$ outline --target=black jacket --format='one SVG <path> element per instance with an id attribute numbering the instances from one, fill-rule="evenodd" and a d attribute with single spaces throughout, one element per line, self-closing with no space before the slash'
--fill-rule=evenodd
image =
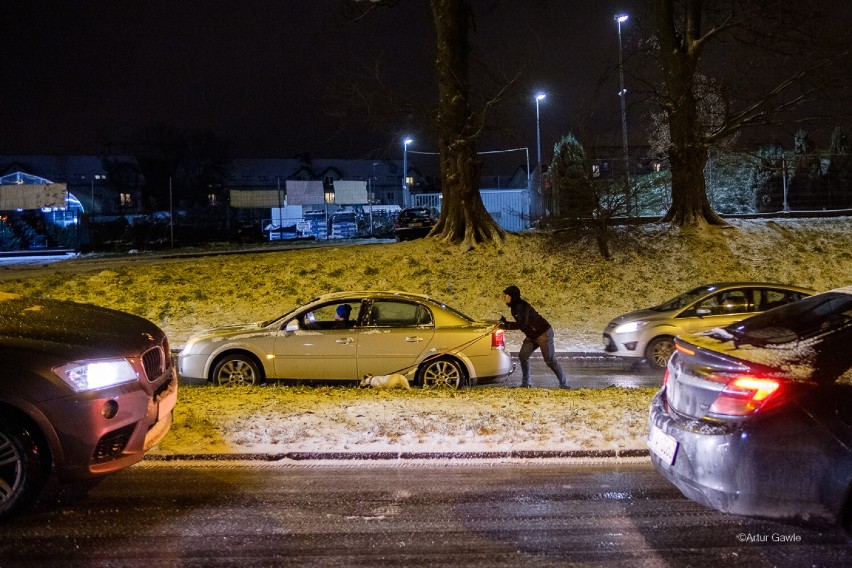
<path id="1" fill-rule="evenodd" d="M 548 321 L 542 316 L 527 302 L 520 298 L 510 303 L 511 313 L 516 322 L 507 322 L 503 325 L 504 329 L 511 330 L 521 330 L 529 339 L 535 339 L 548 331 L 551 327 Z"/>

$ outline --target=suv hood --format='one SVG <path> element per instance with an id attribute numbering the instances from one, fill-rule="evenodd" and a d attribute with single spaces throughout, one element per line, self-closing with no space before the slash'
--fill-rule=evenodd
<path id="1" fill-rule="evenodd" d="M 164 341 L 164 334 L 156 325 L 146 319 L 119 311 L 86 304 L 64 301 L 30 298 L 0 293 L 0 340 L 20 347 L 35 346 L 59 357 L 81 358 L 118 355 L 135 356 Z"/>

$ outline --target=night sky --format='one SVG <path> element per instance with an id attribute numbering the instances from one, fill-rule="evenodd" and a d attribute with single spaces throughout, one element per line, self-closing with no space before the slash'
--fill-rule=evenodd
<path id="1" fill-rule="evenodd" d="M 4 2 L 0 56 L 3 67 L 0 153 L 102 153 L 133 140 L 140 130 L 152 124 L 168 124 L 185 131 L 209 130 L 232 143 L 236 157 L 288 157 L 304 151 L 315 157 L 367 157 L 398 146 L 396 140 L 419 122 L 401 115 L 398 126 L 390 119 L 373 120 L 338 100 L 358 82 L 370 89 L 369 70 L 378 64 L 390 89 L 429 105 L 436 99 L 433 65 L 434 34 L 427 0 L 408 0 L 354 24 L 345 20 L 338 0 L 220 1 L 104 1 L 82 2 L 15 0 Z M 527 0 L 523 2 L 478 2 L 476 38 L 478 54 L 494 73 L 523 73 L 502 111 L 506 129 L 493 143 L 535 146 L 535 90 L 547 90 L 549 97 L 541 106 L 542 138 L 550 143 L 571 128 L 583 100 L 592 99 L 602 77 L 609 76 L 610 107 L 599 120 L 608 127 L 620 128 L 615 68 L 618 51 L 614 12 L 629 8 L 629 2 Z M 344 119 L 334 115 L 342 109 L 350 115 Z M 420 140 L 429 134 L 413 132 Z"/>
<path id="2" fill-rule="evenodd" d="M 366 158 L 399 153 L 399 141 L 405 133 L 420 141 L 420 149 L 436 150 L 434 140 L 414 111 L 402 113 L 390 105 L 367 112 L 351 102 L 354 85 L 363 96 L 385 89 L 396 94 L 394 104 L 433 105 L 436 98 L 433 63 L 434 34 L 428 0 L 407 0 L 355 23 L 345 20 L 340 0 L 68 1 L 6 0 L 3 12 L 0 57 L 2 67 L 0 145 L 1 154 L 101 154 L 131 145 L 145 127 L 161 123 L 183 131 L 208 130 L 231 143 L 233 156 L 289 158 L 304 151 L 317 158 Z M 521 75 L 496 114 L 501 129 L 484 139 L 479 149 L 535 145 L 535 91 L 542 90 L 549 95 L 541 105 L 542 144 L 545 149 L 570 130 L 619 144 L 621 131 L 617 85 L 617 28 L 612 15 L 627 11 L 633 18 L 622 27 L 625 50 L 632 44 L 631 28 L 642 16 L 642 0 L 525 0 L 521 1 L 477 0 L 476 61 L 484 61 L 492 77 Z M 369 79 L 369 69 L 381 67 L 384 88 Z"/>

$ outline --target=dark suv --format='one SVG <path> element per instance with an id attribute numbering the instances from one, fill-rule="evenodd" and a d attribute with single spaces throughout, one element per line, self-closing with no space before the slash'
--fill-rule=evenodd
<path id="1" fill-rule="evenodd" d="M 37 497 L 52 471 L 60 482 L 92 480 L 125 468 L 142 460 L 145 452 L 161 441 L 171 426 L 178 385 L 167 337 L 156 325 L 140 317 L 87 304 L 28 298 L 0 292 L 0 359 L 3 363 L 0 373 L 0 519 L 7 517 Z"/>
<path id="2" fill-rule="evenodd" d="M 416 238 L 422 238 L 429 234 L 437 221 L 433 214 L 431 209 L 424 207 L 405 208 L 400 212 L 395 223 L 395 236 L 397 241 L 401 241 Z"/>

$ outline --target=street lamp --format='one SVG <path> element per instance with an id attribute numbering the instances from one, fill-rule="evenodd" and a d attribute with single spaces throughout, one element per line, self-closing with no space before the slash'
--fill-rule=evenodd
<path id="1" fill-rule="evenodd" d="M 542 187 L 542 166 L 541 147 L 540 124 L 540 103 L 546 96 L 544 92 L 540 92 L 535 95 L 536 111 L 537 148 L 537 163 L 536 170 L 537 174 L 536 181 L 536 193 L 538 198 L 541 199 Z"/>
<path id="2" fill-rule="evenodd" d="M 542 159 L 541 156 L 541 148 L 540 125 L 540 110 L 539 106 L 540 101 L 546 97 L 546 93 L 539 93 L 535 95 L 536 107 L 536 117 L 537 139 L 537 167 L 540 168 Z"/>
<path id="3" fill-rule="evenodd" d="M 402 189 L 403 193 L 402 197 L 403 201 L 403 208 L 407 208 L 409 204 L 410 195 L 407 180 L 407 148 L 410 143 L 412 143 L 412 139 L 407 137 L 403 142 L 404 158 L 403 162 Z"/>
<path id="4" fill-rule="evenodd" d="M 622 54 L 621 24 L 627 20 L 629 16 L 625 14 L 614 15 L 614 19 L 617 23 L 618 31 L 618 40 L 619 56 L 618 60 L 620 83 L 620 89 L 618 94 L 620 98 L 621 110 L 623 152 L 623 156 L 625 171 L 625 179 L 629 179 L 629 168 L 628 145 L 627 132 L 626 109 L 626 90 L 624 86 L 624 78 Z"/>

